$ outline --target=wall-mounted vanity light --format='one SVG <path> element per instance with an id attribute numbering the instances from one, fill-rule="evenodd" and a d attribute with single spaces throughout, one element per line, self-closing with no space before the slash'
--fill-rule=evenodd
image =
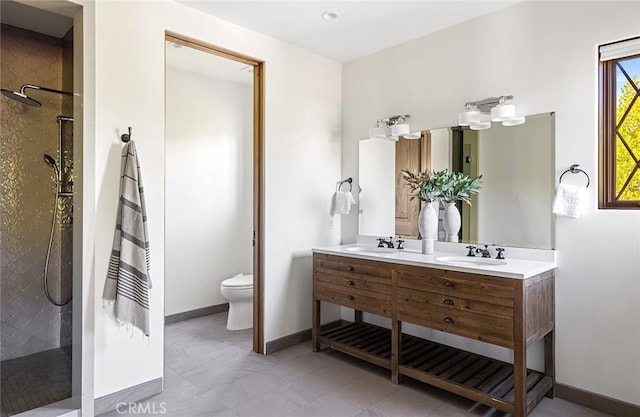
<path id="1" fill-rule="evenodd" d="M 465 111 L 458 114 L 458 123 L 462 126 L 468 126 L 473 130 L 483 130 L 491 127 L 491 122 L 502 122 L 502 126 L 515 126 L 525 123 L 525 116 L 516 115 L 515 106 L 509 102 L 514 99 L 512 95 L 507 96 L 494 97 L 475 102 L 467 102 L 465 105 Z"/>
<path id="2" fill-rule="evenodd" d="M 381 119 L 377 120 L 375 126 L 369 129 L 369 138 L 374 139 L 385 139 L 395 141 L 397 141 L 401 135 L 406 139 L 420 139 L 422 133 L 418 132 L 411 132 L 409 124 L 406 122 L 410 115 L 398 115 L 392 116 L 386 119 Z"/>

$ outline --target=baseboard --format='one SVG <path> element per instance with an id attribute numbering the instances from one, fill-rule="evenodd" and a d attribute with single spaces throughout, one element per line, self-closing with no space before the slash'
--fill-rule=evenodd
<path id="1" fill-rule="evenodd" d="M 160 378 L 155 379 L 99 398 L 94 400 L 94 415 L 98 416 L 102 414 L 116 410 L 117 407 L 128 410 L 128 404 L 140 401 L 158 394 L 163 391 L 163 380 L 161 376 Z"/>
<path id="2" fill-rule="evenodd" d="M 216 305 L 197 309 L 165 316 L 165 325 L 176 323 L 182 321 L 219 313 L 226 312 L 229 310 L 229 303 L 223 303 L 225 304 Z"/>
<path id="3" fill-rule="evenodd" d="M 275 340 L 269 341 L 266 344 L 265 354 L 268 355 L 293 346 L 306 341 L 311 340 L 311 329 L 306 329 L 299 332 L 291 334 Z M 338 320 L 333 322 L 327 323 L 321 326 L 322 330 L 326 330 L 331 328 L 338 327 L 342 324 L 342 320 Z"/>
<path id="4" fill-rule="evenodd" d="M 640 406 L 597 394 L 559 383 L 555 383 L 555 396 L 562 399 L 617 417 L 635 417 L 640 416 Z"/>
<path id="5" fill-rule="evenodd" d="M 80 417 L 79 398 L 72 397 L 60 401 L 14 415 L 14 417 Z"/>

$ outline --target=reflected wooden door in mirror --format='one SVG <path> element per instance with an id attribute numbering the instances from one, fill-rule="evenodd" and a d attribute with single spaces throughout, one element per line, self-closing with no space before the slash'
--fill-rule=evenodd
<path id="1" fill-rule="evenodd" d="M 419 172 L 431 170 L 431 133 L 427 131 L 422 133 L 421 137 L 417 140 L 400 137 L 395 146 L 395 234 L 399 236 L 411 238 L 418 238 L 418 218 L 421 207 L 421 203 L 419 199 L 413 198 L 403 178 L 402 170 L 408 170 L 412 172 Z"/>

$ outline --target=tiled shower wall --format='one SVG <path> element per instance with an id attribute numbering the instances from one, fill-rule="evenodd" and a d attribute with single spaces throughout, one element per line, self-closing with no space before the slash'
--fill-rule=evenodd
<path id="1" fill-rule="evenodd" d="M 43 104 L 38 108 L 24 105 L 3 96 L 0 111 L 0 177 L 1 181 L 0 226 L 0 275 L 1 359 L 5 360 L 71 344 L 71 315 L 70 304 L 61 308 L 48 303 L 43 290 L 43 271 L 55 200 L 55 188 L 54 171 L 42 160 L 45 153 L 57 159 L 57 115 L 72 116 L 72 98 L 28 89 L 27 92 Z M 1 31 L 1 60 L 0 83 L 5 89 L 18 90 L 22 84 L 31 84 L 72 91 L 72 66 L 71 45 L 63 40 L 2 24 Z M 58 202 L 59 211 L 49 271 L 49 291 L 56 300 L 65 299 L 71 294 L 72 278 L 72 207 L 70 198 L 61 198 Z M 72 125 L 66 122 L 63 126 L 63 165 L 67 171 L 66 180 L 71 179 L 72 147 Z"/>

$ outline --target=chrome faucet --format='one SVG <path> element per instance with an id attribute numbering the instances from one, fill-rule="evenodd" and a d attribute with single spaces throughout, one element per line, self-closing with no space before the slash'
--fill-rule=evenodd
<path id="1" fill-rule="evenodd" d="M 477 254 L 478 253 L 482 254 L 482 257 L 485 258 L 491 258 L 491 255 L 488 249 L 488 245 L 484 245 L 485 247 L 484 249 L 478 248 L 475 250 Z"/>
<path id="2" fill-rule="evenodd" d="M 390 236 L 388 241 L 383 238 L 378 238 L 378 243 L 377 247 L 382 248 L 386 246 L 388 248 L 394 248 L 393 238 L 394 237 Z"/>

